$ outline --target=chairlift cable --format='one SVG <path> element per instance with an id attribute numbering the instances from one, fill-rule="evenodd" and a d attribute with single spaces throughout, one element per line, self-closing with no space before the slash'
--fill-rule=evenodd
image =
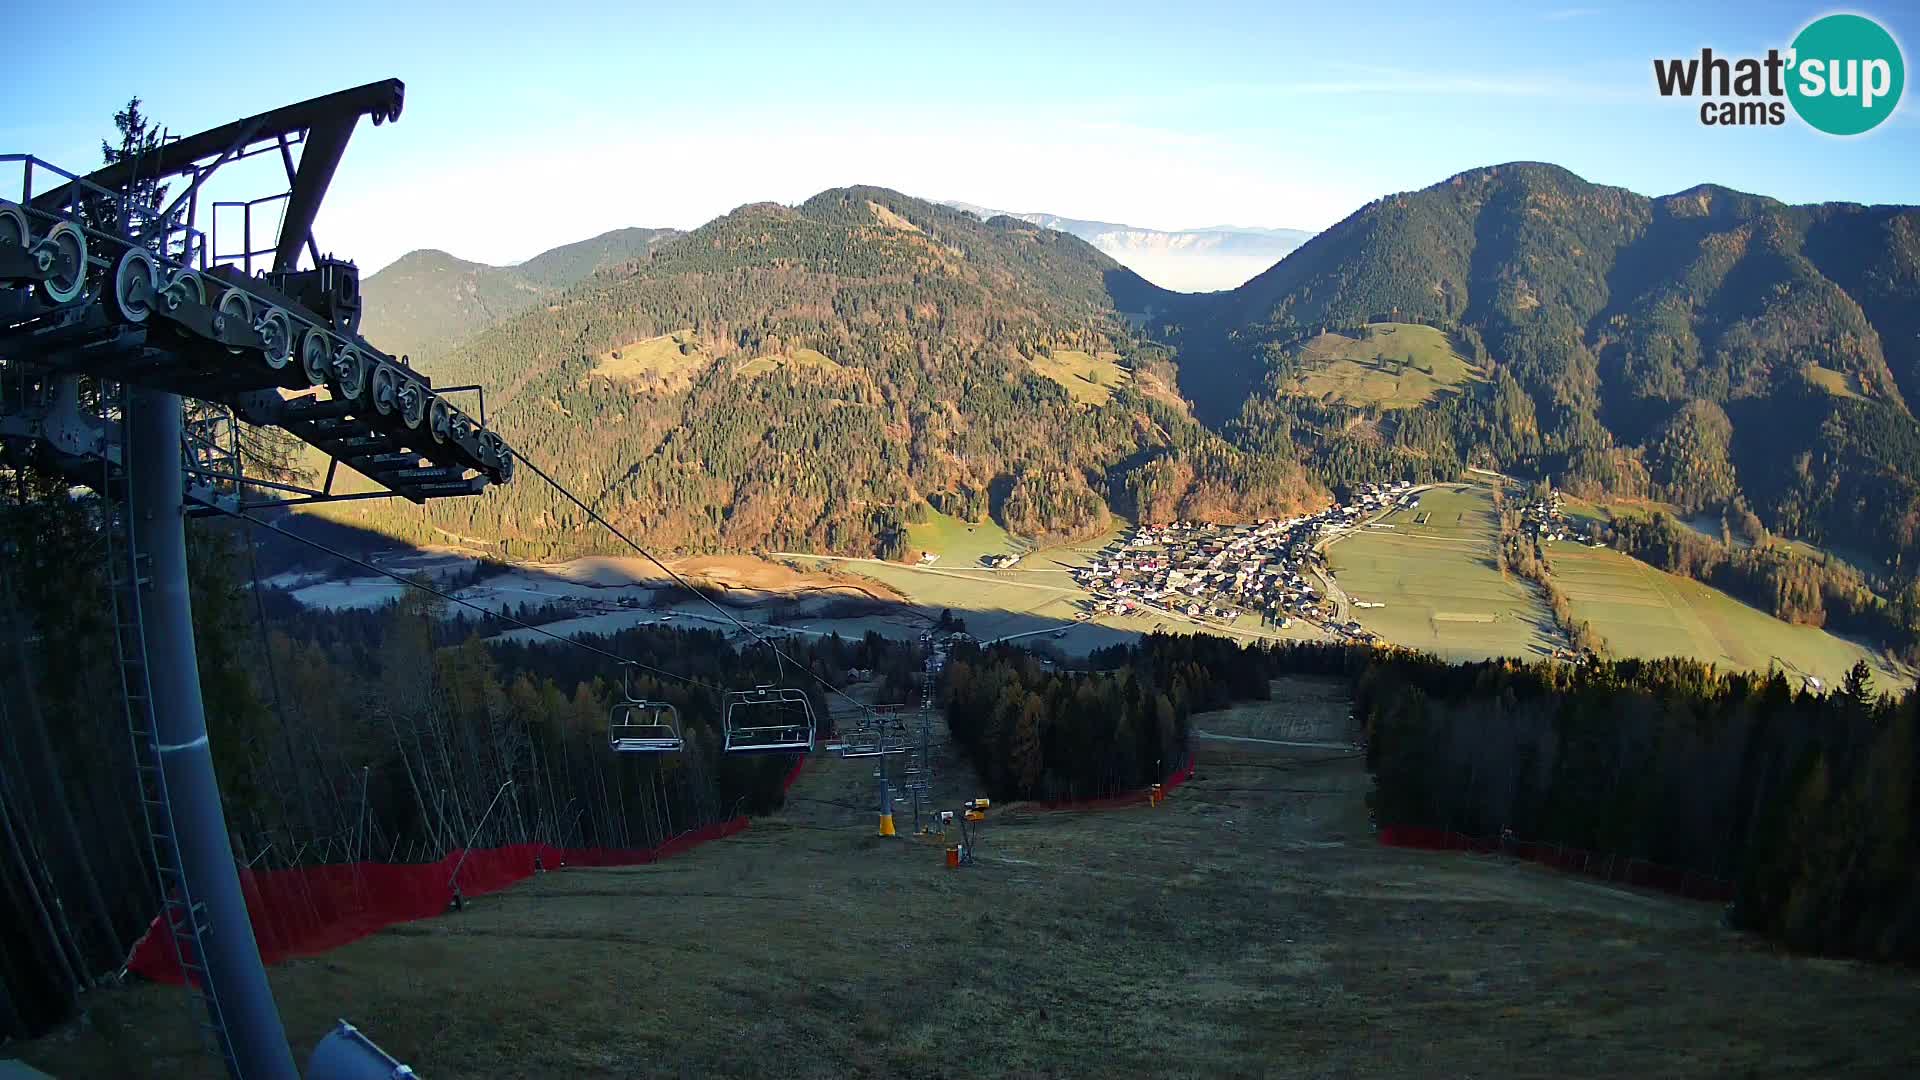
<path id="1" fill-rule="evenodd" d="M 517 619 L 365 561 L 246 513 L 208 504 L 226 515 L 248 522 L 355 565 L 462 606 L 582 650 L 668 678 L 715 693 L 724 693 L 722 688 L 695 678 L 648 665 Z"/>
<path id="2" fill-rule="evenodd" d="M 676 583 L 709 605 L 735 627 L 772 651 L 784 680 L 784 663 L 791 662 L 827 689 L 863 710 L 868 706 L 786 654 L 775 645 L 735 617 L 716 601 L 697 589 L 653 554 L 633 540 L 580 498 L 562 485 L 538 465 L 532 462 L 516 447 L 508 450 L 516 459 L 590 517 L 666 574 Z"/>

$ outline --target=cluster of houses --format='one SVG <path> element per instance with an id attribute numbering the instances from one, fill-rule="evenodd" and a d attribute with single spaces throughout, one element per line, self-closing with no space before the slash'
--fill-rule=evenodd
<path id="1" fill-rule="evenodd" d="M 1126 614 L 1165 611 L 1195 619 L 1231 621 L 1246 611 L 1258 612 L 1284 629 L 1297 617 L 1350 637 L 1368 636 L 1356 623 L 1333 623 L 1334 606 L 1307 577 L 1310 569 L 1324 561 L 1314 547 L 1322 532 L 1347 529 L 1387 509 L 1417 505 L 1418 495 L 1407 482 L 1390 485 L 1368 485 L 1346 502 L 1308 516 L 1235 525 L 1178 522 L 1162 526 L 1143 526 L 1101 552 L 1089 565 L 1074 571 L 1075 580 L 1093 595 L 1095 613 Z"/>
<path id="2" fill-rule="evenodd" d="M 1541 542 L 1570 540 L 1600 547 L 1599 542 L 1584 533 L 1578 522 L 1571 521 L 1563 514 L 1561 493 L 1551 489 L 1547 495 L 1530 498 L 1522 507 L 1522 529 L 1525 534 Z"/>

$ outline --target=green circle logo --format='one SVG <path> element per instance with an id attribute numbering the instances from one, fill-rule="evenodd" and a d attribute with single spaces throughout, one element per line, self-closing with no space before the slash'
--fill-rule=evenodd
<path id="1" fill-rule="evenodd" d="M 1875 21 L 1855 14 L 1833 14 L 1818 19 L 1802 30 L 1793 42 L 1792 68 L 1787 89 L 1794 111 L 1813 128 L 1832 135 L 1851 136 L 1871 130 L 1893 113 L 1904 87 L 1904 62 L 1898 46 L 1890 34 Z"/>

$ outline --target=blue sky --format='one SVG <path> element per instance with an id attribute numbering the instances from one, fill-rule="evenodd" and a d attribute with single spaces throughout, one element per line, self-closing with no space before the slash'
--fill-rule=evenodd
<path id="1" fill-rule="evenodd" d="M 331 0 L 283 17 L 260 15 L 261 5 L 196 4 L 183 49 L 154 47 L 151 4 L 89 4 L 106 30 L 29 32 L 0 75 L 0 148 L 91 167 L 114 108 L 139 93 L 153 115 L 183 133 L 372 79 L 397 76 L 408 82 L 406 113 L 396 127 L 360 126 L 316 231 L 324 245 L 374 268 L 417 246 L 503 263 L 620 225 L 692 226 L 750 200 L 798 201 L 828 186 L 870 182 L 925 196 L 1164 228 L 1229 223 L 1322 228 L 1381 194 L 1425 186 L 1469 167 L 1520 159 L 1555 161 L 1590 179 L 1657 195 L 1708 181 L 1796 201 L 1920 202 L 1920 89 L 1871 135 L 1833 140 L 1791 119 L 1785 128 L 1715 129 L 1700 125 L 1696 105 L 1661 99 L 1652 90 L 1653 57 L 1765 53 L 1822 13 L 1851 9 L 1881 20 L 1919 62 L 1920 9 L 1881 2 L 1842 8 L 1796 3 L 1226 4 L 886 5 L 530 3 L 481 0 L 448 5 Z"/>

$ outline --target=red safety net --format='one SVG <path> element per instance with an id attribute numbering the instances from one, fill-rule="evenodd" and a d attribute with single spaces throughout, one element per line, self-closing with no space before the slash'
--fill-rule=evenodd
<path id="1" fill-rule="evenodd" d="M 1151 788 L 1147 787 L 1109 797 L 1084 800 L 1064 800 L 1037 802 L 1030 804 L 1041 809 L 1057 811 L 1084 811 L 1117 808 L 1150 801 Z M 1189 763 L 1168 776 L 1161 784 L 1163 794 L 1168 794 L 1190 780 L 1194 771 L 1193 763 Z"/>
<path id="2" fill-rule="evenodd" d="M 443 914 L 452 903 L 454 870 L 458 863 L 460 894 L 467 899 L 494 893 L 535 874 L 536 858 L 543 868 L 625 866 L 652 863 L 748 828 L 749 819 L 739 818 L 683 833 L 652 849 L 563 848 L 539 843 L 468 850 L 462 863 L 460 851 L 428 864 L 353 863 L 257 871 L 240 869 L 241 885 L 262 959 L 270 965 L 292 957 L 318 955 L 393 925 Z M 176 984 L 183 982 L 181 966 L 158 916 L 130 953 L 126 968 L 150 980 Z"/>
<path id="3" fill-rule="evenodd" d="M 1588 851 L 1551 843 L 1471 836 L 1447 830 L 1425 826 L 1395 825 L 1380 827 L 1378 837 L 1383 845 L 1431 850 L 1500 854 L 1628 885 L 1656 890 L 1686 898 L 1725 902 L 1733 899 L 1736 891 L 1732 883 L 1700 873 L 1663 866 L 1639 859 Z"/>
<path id="4" fill-rule="evenodd" d="M 808 760 L 807 756 L 801 755 L 797 759 L 784 778 L 782 785 L 783 793 L 789 791 L 801 774 Z"/>

